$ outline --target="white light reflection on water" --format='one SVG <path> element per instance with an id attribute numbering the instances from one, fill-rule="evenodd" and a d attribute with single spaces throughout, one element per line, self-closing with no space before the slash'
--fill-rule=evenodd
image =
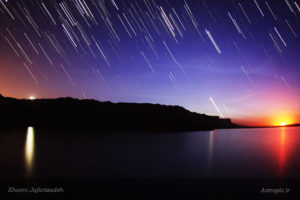
<path id="1" fill-rule="evenodd" d="M 34 128 L 32 127 L 28 127 L 27 130 L 27 132 L 25 144 L 25 157 L 26 171 L 28 176 L 30 176 L 32 171 L 33 165 L 34 155 L 35 143 L 34 132 Z"/>
<path id="2" fill-rule="evenodd" d="M 214 135 L 214 131 L 210 131 L 209 136 L 209 142 L 208 157 L 208 169 L 210 170 L 212 166 L 213 149 L 213 143 Z"/>

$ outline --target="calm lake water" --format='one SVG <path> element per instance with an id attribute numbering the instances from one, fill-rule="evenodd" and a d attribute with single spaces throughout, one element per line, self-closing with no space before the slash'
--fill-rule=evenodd
<path id="1" fill-rule="evenodd" d="M 1 160 L 0 171 L 0 178 L 78 178 L 208 178 L 300 178 L 300 127 L 291 127 L 256 129 L 241 129 L 219 130 L 203 132 L 169 133 L 105 133 L 97 134 L 88 132 L 80 134 L 41 130 L 30 127 L 26 130 L 11 130 L 1 131 L 0 138 L 0 156 Z"/>

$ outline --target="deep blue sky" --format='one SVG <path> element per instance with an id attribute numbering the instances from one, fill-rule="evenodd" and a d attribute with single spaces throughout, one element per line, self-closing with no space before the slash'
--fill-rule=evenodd
<path id="1" fill-rule="evenodd" d="M 237 121 L 244 121 L 248 123 L 273 124 L 279 120 L 286 120 L 290 123 L 299 121 L 300 78 L 300 46 L 299 1 L 291 0 L 271 1 L 253 0 L 229 1 L 213 0 L 200 1 L 185 0 L 160 1 L 148 0 L 72 0 L 68 1 L 14 0 L 0 0 L 0 92 L 8 96 L 27 98 L 32 95 L 41 98 L 68 96 L 80 98 L 94 98 L 102 101 L 125 102 L 145 102 L 165 104 L 180 105 L 192 111 L 232 118 Z"/>

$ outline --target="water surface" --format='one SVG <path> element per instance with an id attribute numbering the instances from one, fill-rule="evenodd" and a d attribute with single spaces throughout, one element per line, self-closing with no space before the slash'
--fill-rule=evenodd
<path id="1" fill-rule="evenodd" d="M 269 128 L 259 129 L 233 129 L 202 132 L 168 133 L 133 133 L 129 132 L 123 133 L 106 133 L 84 132 L 80 134 L 74 134 L 70 132 L 42 130 L 29 127 L 25 130 L 8 130 L 0 132 L 0 156 L 1 160 L 0 171 L 0 178 L 133 178 L 254 178 L 300 178 L 300 127 Z"/>

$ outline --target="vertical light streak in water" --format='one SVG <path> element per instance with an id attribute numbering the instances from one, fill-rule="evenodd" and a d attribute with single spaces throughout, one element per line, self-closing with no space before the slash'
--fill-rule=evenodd
<path id="1" fill-rule="evenodd" d="M 281 127 L 280 139 L 279 144 L 279 162 L 278 160 L 279 166 L 279 176 L 283 176 L 284 168 L 286 160 L 286 129 L 285 127 Z"/>
<path id="2" fill-rule="evenodd" d="M 32 171 L 33 166 L 34 154 L 34 150 L 35 146 L 34 141 L 34 128 L 32 127 L 28 127 L 27 130 L 27 132 L 25 144 L 25 157 L 26 171 L 28 176 L 30 176 Z"/>
<path id="3" fill-rule="evenodd" d="M 213 143 L 214 135 L 214 131 L 210 131 L 209 136 L 209 142 L 208 157 L 208 163 L 207 167 L 208 165 L 208 170 L 211 171 L 212 169 L 211 170 L 212 165 L 213 149 Z"/>

